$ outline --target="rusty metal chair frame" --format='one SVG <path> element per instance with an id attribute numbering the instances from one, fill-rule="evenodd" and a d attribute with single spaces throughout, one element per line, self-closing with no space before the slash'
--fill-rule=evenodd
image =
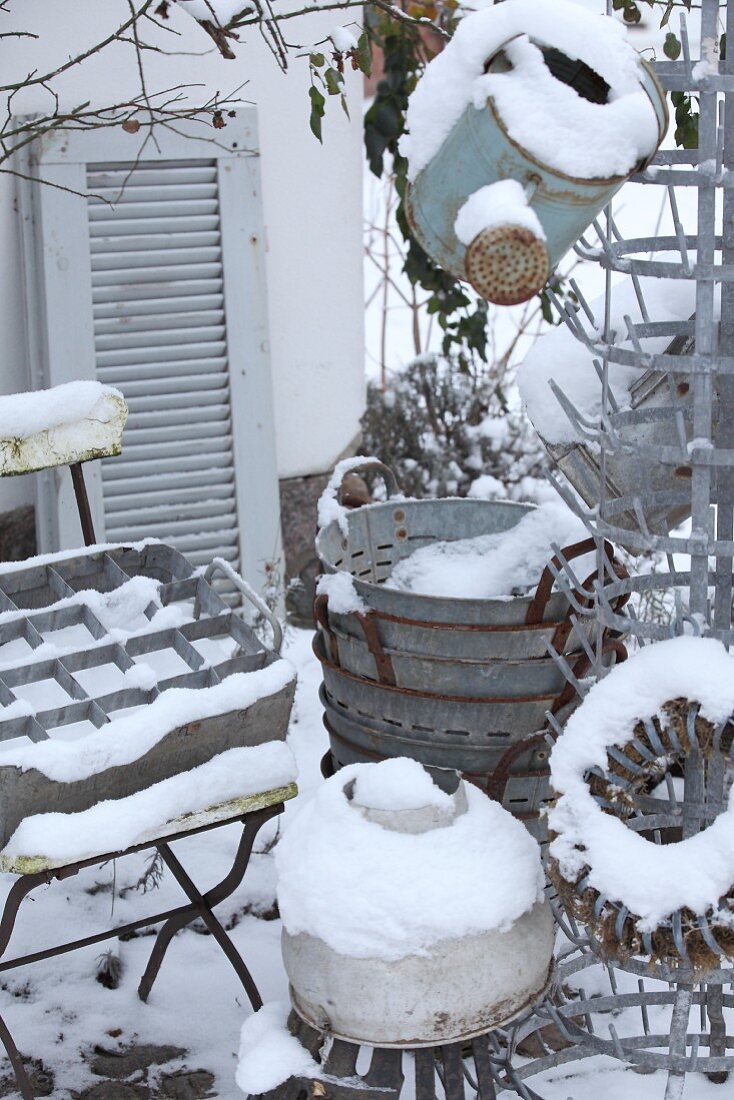
<path id="1" fill-rule="evenodd" d="M 143 1002 L 147 1001 L 170 943 L 176 934 L 198 917 L 205 925 L 232 965 L 254 1010 L 262 1007 L 262 999 L 248 968 L 212 909 L 232 894 L 243 880 L 257 833 L 266 822 L 283 811 L 281 802 L 264 808 L 181 832 L 161 840 L 150 840 L 121 851 L 103 854 L 44 871 L 21 875 L 12 886 L 0 917 L 0 974 L 109 939 L 118 938 L 161 922 L 150 957 L 138 987 L 138 995 Z M 139 918 L 132 922 L 7 960 L 3 958 L 11 939 L 22 902 L 36 887 L 72 877 L 84 869 L 151 848 L 156 849 L 188 899 L 188 903 Z M 231 869 L 225 877 L 202 895 L 171 848 L 169 841 L 184 839 L 233 822 L 240 822 L 243 828 Z M 8 1055 L 23 1100 L 34 1100 L 35 1095 L 21 1055 L 3 1018 L 0 1015 L 0 1040 Z"/>

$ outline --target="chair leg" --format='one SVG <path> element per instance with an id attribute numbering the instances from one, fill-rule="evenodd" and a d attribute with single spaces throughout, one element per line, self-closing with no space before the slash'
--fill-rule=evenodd
<path id="1" fill-rule="evenodd" d="M 12 936 L 19 908 L 22 902 L 35 886 L 47 881 L 47 876 L 43 874 L 19 877 L 12 886 L 7 897 L 0 922 L 0 958 L 4 953 Z M 24 1100 L 34 1100 L 35 1096 L 29 1077 L 26 1071 L 20 1054 L 4 1019 L 0 1015 L 0 1041 L 6 1050 L 21 1095 Z"/>
<path id="2" fill-rule="evenodd" d="M 256 835 L 265 821 L 277 815 L 282 807 L 276 806 L 249 815 L 245 821 L 243 831 L 231 870 L 220 882 L 202 896 L 166 843 L 159 845 L 158 850 L 192 904 L 188 909 L 168 919 L 160 929 L 144 973 L 139 984 L 138 993 L 141 1000 L 147 1000 L 169 946 L 176 934 L 199 915 L 229 959 L 242 983 L 254 1009 L 261 1007 L 262 1003 L 258 990 L 246 966 L 223 928 L 212 912 L 212 907 L 231 895 L 241 882 L 246 871 Z"/>
<path id="3" fill-rule="evenodd" d="M 0 1016 L 0 1040 L 7 1053 L 23 1100 L 35 1100 L 35 1095 L 32 1086 L 21 1057 L 4 1019 Z"/>

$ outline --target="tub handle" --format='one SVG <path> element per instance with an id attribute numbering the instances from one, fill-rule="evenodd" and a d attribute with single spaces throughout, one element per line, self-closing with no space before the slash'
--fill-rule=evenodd
<path id="1" fill-rule="evenodd" d="M 487 784 L 487 794 L 494 800 L 501 803 L 503 799 L 506 785 L 510 776 L 510 769 L 515 760 L 525 754 L 542 747 L 547 747 L 546 737 L 543 732 L 520 740 L 513 745 L 503 754 L 491 775 Z"/>
<path id="2" fill-rule="evenodd" d="M 542 572 L 534 597 L 528 608 L 524 625 L 540 625 L 543 621 L 545 610 L 552 593 L 555 580 L 553 569 L 560 570 L 562 561 L 556 554 Z M 563 557 L 568 561 L 596 550 L 596 542 L 590 537 L 562 549 Z M 623 564 L 617 559 L 613 546 L 608 540 L 604 540 L 604 549 L 615 573 L 621 579 L 627 578 L 628 574 Z M 583 583 L 583 588 L 591 592 L 592 586 L 598 575 L 598 571 L 594 571 Z M 629 597 L 625 594 L 625 598 L 621 597 L 622 603 L 618 601 L 616 610 L 620 609 Z M 557 641 L 554 636 L 554 648 Z M 561 644 L 566 640 L 562 637 Z"/>
<path id="3" fill-rule="evenodd" d="M 340 667 L 340 663 L 337 640 L 331 627 L 328 611 L 328 595 L 324 593 L 316 595 L 313 605 L 313 615 L 315 623 L 328 640 L 327 652 L 331 661 L 335 666 Z"/>
<path id="4" fill-rule="evenodd" d="M 625 644 L 619 639 L 608 638 L 601 646 L 601 657 L 613 654 L 617 657 L 617 663 L 621 663 L 627 659 L 628 653 Z M 573 683 L 569 681 L 557 697 L 550 712 L 555 715 L 573 700 L 576 691 Z M 591 667 L 591 661 L 588 655 L 583 653 L 573 668 L 574 679 L 578 681 L 588 673 Z"/>
<path id="5" fill-rule="evenodd" d="M 343 484 L 347 475 L 371 471 L 377 472 L 381 475 L 386 487 L 388 498 L 401 495 L 401 487 L 395 474 L 391 468 L 377 458 L 367 458 L 362 462 L 358 463 L 345 470 L 338 488 L 336 494 L 339 503 L 350 508 L 356 508 L 364 506 L 357 502 L 350 503 L 343 500 Z"/>
<path id="6" fill-rule="evenodd" d="M 220 557 L 215 557 L 207 568 L 204 574 L 205 583 L 210 583 L 213 575 L 217 572 L 221 573 L 230 580 L 244 597 L 255 607 L 271 626 L 273 633 L 273 650 L 279 657 L 283 639 L 282 628 L 277 618 L 262 599 L 249 584 L 233 568 L 227 561 Z"/>

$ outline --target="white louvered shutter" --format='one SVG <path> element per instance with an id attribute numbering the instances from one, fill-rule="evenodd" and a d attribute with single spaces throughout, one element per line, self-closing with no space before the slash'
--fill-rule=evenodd
<path id="1" fill-rule="evenodd" d="M 74 377 L 94 377 L 121 390 L 131 409 L 120 456 L 95 464 L 91 487 L 98 538 L 116 542 L 158 537 L 177 547 L 197 566 L 220 554 L 260 586 L 264 565 L 279 555 L 278 495 L 268 357 L 261 217 L 252 114 L 222 131 L 228 147 L 165 132 L 154 155 L 149 142 L 140 160 L 120 156 L 131 145 L 128 134 L 105 132 L 70 136 L 63 151 L 56 141 L 41 152 L 38 175 L 82 177 L 86 201 L 75 196 L 73 225 L 60 214 L 71 211 L 70 195 L 34 184 L 26 208 L 34 217 L 35 248 L 45 254 L 44 286 L 34 294 L 44 300 L 48 334 L 40 384 L 50 385 Z M 74 363 L 66 346 L 56 352 L 54 325 L 58 309 L 46 308 L 73 267 L 80 309 L 85 289 L 89 316 L 80 327 Z M 46 480 L 38 506 L 56 512 L 56 522 L 46 523 L 47 543 L 69 542 L 69 497 Z M 57 278 L 59 246 L 70 261 Z"/>

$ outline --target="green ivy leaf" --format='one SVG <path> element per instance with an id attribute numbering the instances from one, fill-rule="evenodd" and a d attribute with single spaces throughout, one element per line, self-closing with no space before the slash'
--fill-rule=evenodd
<path id="1" fill-rule="evenodd" d="M 665 37 L 663 49 L 666 56 L 672 60 L 676 60 L 679 56 L 681 52 L 681 43 L 673 32 L 668 32 Z"/>
<path id="2" fill-rule="evenodd" d="M 314 68 L 320 68 L 324 66 L 325 62 L 325 57 L 323 53 L 314 52 L 316 53 L 310 53 L 309 60 L 310 65 Z"/>
<path id="3" fill-rule="evenodd" d="M 359 36 L 356 53 L 356 58 L 360 71 L 365 75 L 369 77 L 371 73 L 372 51 L 370 38 L 366 31 Z"/>
<path id="4" fill-rule="evenodd" d="M 311 131 L 318 140 L 322 143 L 322 132 L 321 121 L 324 116 L 325 110 L 325 98 L 313 84 L 309 89 L 309 96 L 311 103 L 311 110 L 309 123 Z"/>
<path id="5" fill-rule="evenodd" d="M 343 76 L 335 68 L 328 68 L 325 72 L 324 76 L 327 91 L 329 95 L 337 95 L 341 93 L 344 80 Z"/>

